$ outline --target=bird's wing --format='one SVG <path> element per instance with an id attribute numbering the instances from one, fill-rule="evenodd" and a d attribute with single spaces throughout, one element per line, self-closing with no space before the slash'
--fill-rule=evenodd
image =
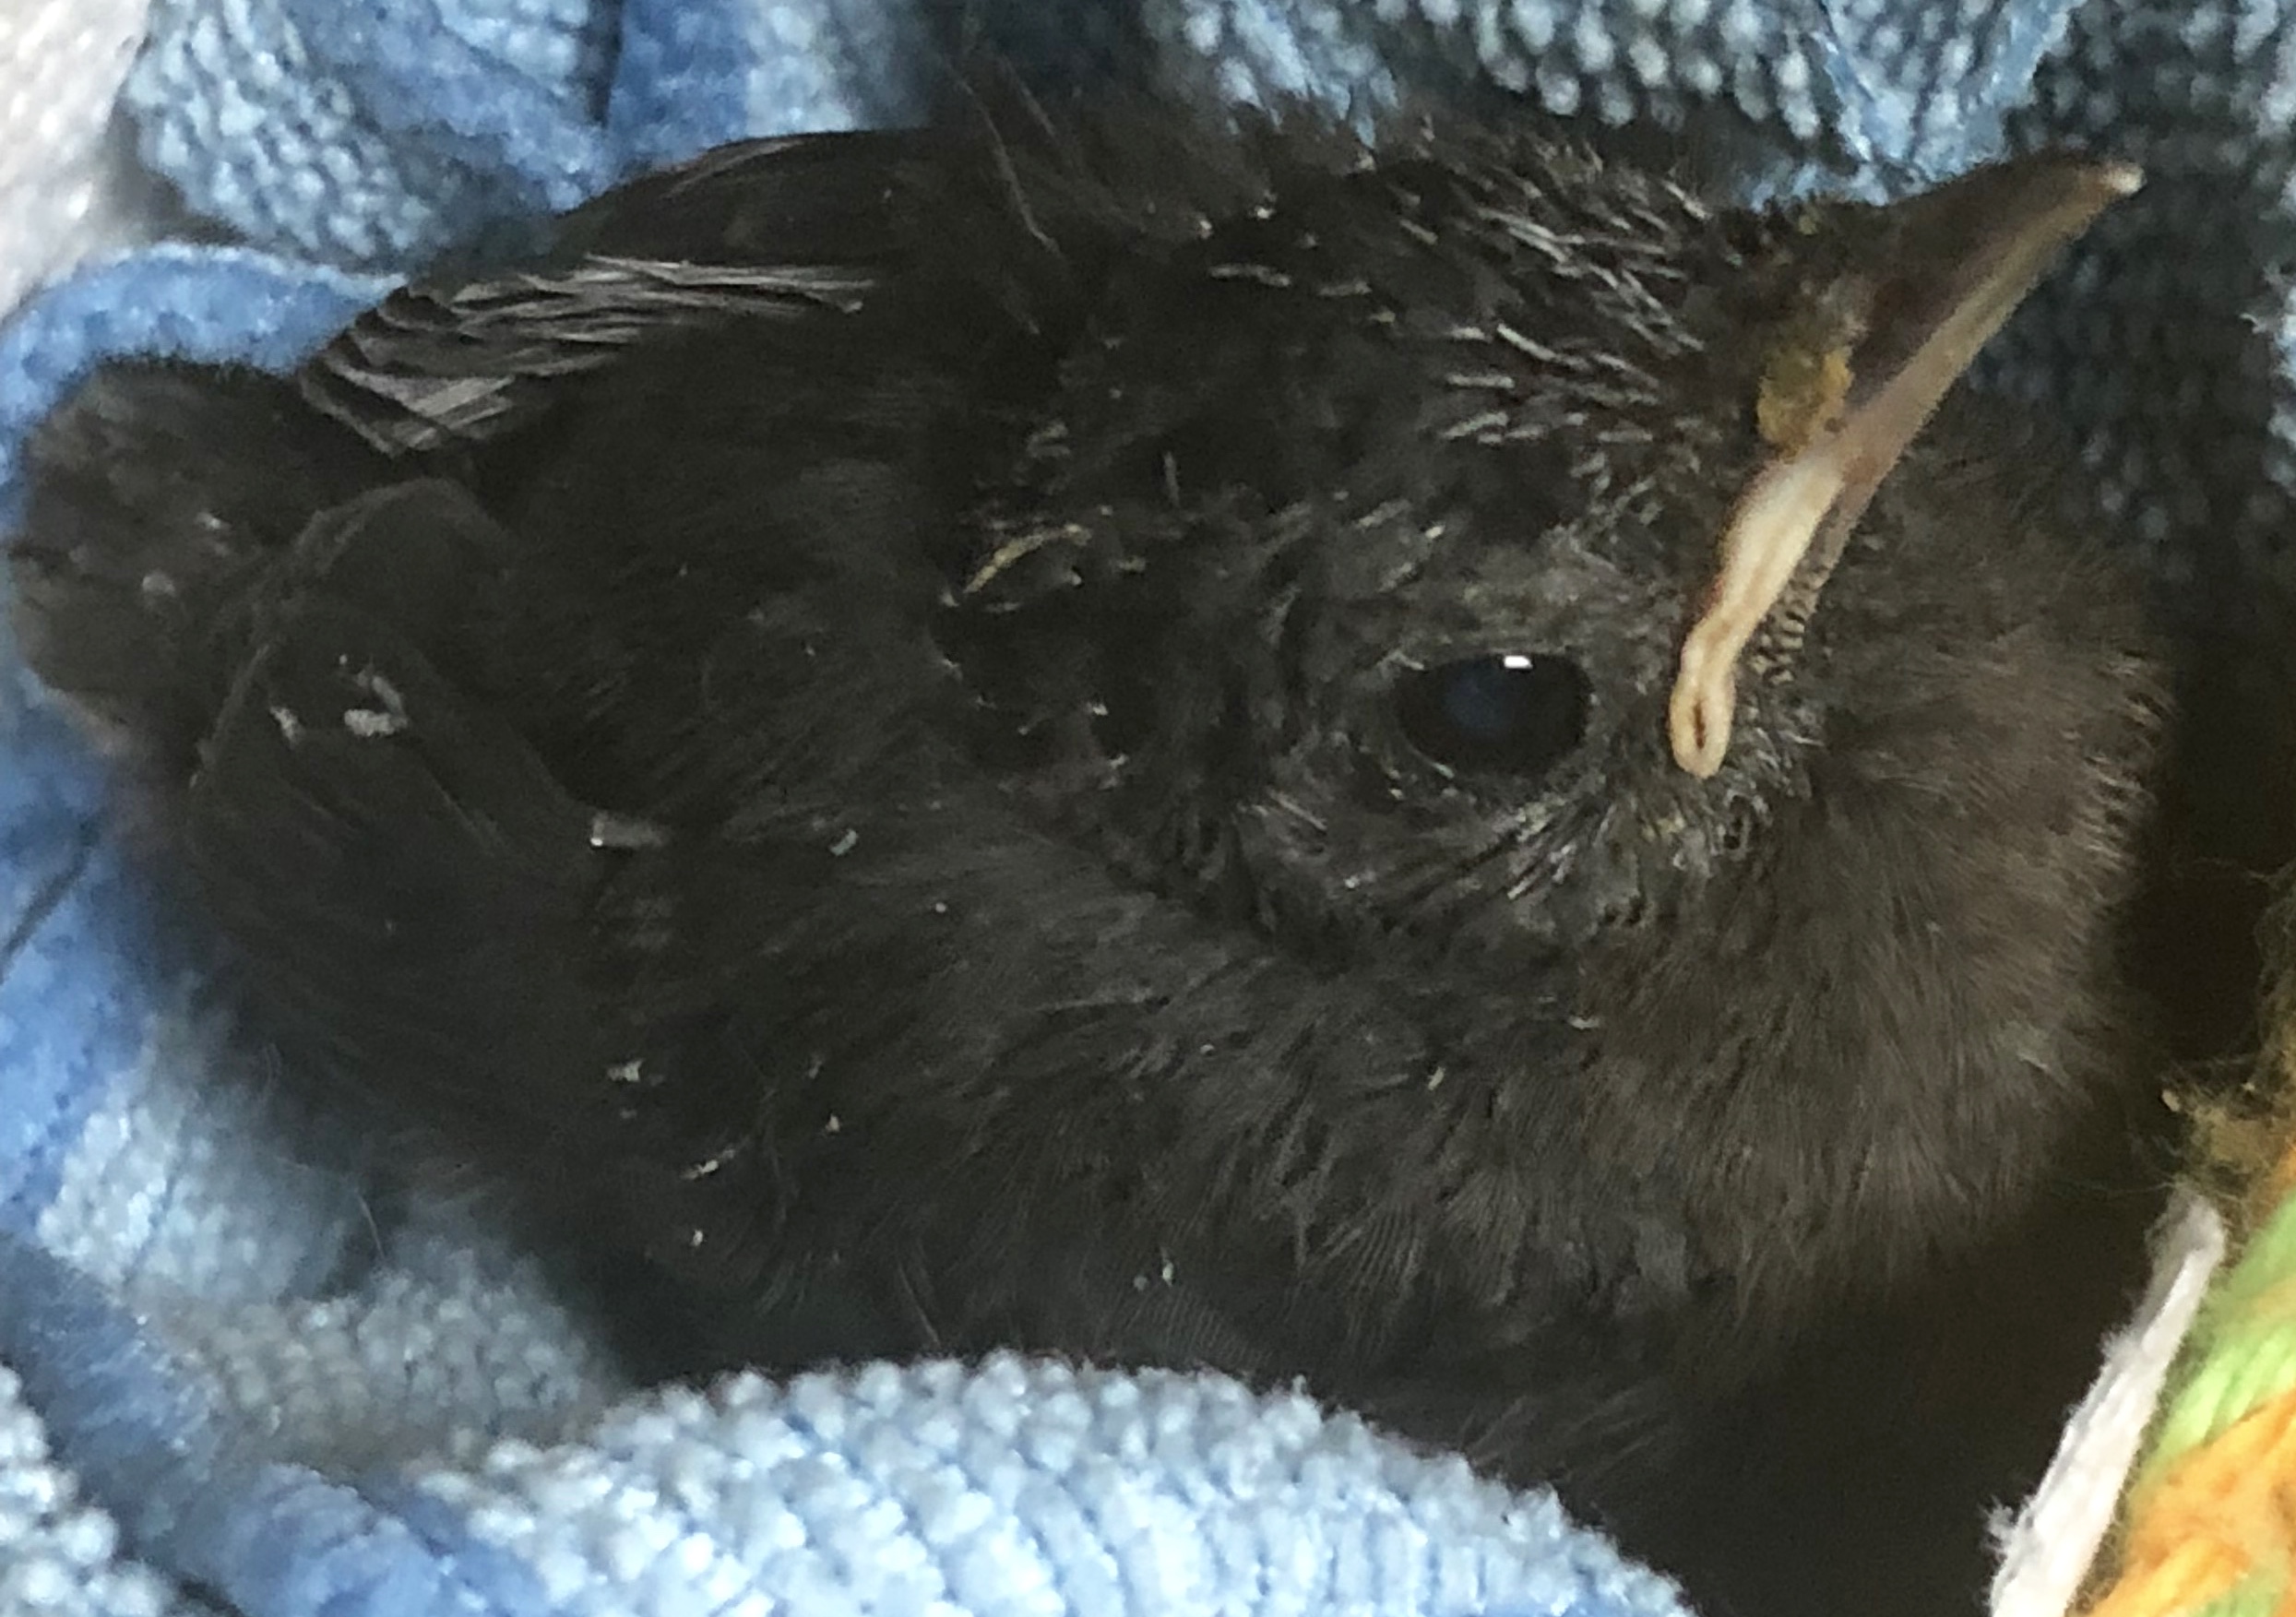
<path id="1" fill-rule="evenodd" d="M 348 327 L 307 363 L 298 380 L 307 402 L 386 454 L 399 456 L 500 439 L 544 409 L 569 378 L 603 368 L 651 338 L 738 320 L 794 320 L 853 311 L 916 237 L 918 137 L 896 134 L 813 136 L 738 143 L 620 187 L 559 221 L 553 248 L 540 259 L 468 280 L 443 275 L 399 290 Z"/>
<path id="2" fill-rule="evenodd" d="M 928 130 L 828 133 L 738 142 L 622 184 L 555 222 L 552 247 L 536 260 L 474 277 L 457 266 L 392 295 L 314 357 L 300 378 L 309 403 L 387 455 L 497 441 L 541 411 L 572 377 L 603 368 L 654 337 L 750 321 L 807 322 L 856 310 L 891 283 L 912 278 L 970 289 L 976 314 L 1033 333 L 1060 327 L 1106 267 L 1130 253 L 1196 238 L 1213 218 L 1261 196 L 1264 137 L 1212 140 L 1121 99 L 1065 125 L 1011 84 L 978 85 L 965 113 Z"/>

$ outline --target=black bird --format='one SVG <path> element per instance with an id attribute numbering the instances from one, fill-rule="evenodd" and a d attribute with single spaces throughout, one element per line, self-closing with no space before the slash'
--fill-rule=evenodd
<path id="1" fill-rule="evenodd" d="M 2164 703 L 2138 587 L 2057 508 L 2046 432 L 1951 391 L 1970 355 L 2132 172 L 2065 156 L 2018 160 L 1901 203 L 1736 210 L 1540 132 L 1410 124 L 1370 148 L 1296 116 L 1222 132 L 1147 106 L 1072 114 L 1007 97 L 920 131 L 745 143 L 626 185 L 567 218 L 547 256 L 399 291 L 291 377 L 146 363 L 101 370 L 40 432 L 13 568 L 28 655 L 161 785 L 183 867 L 290 1069 L 384 1097 L 579 1249 L 637 1254 L 696 1322 L 658 1351 L 672 1371 L 1002 1346 L 1291 1379 L 1515 1480 L 1547 1480 L 1719 1613 L 1969 1611 L 1984 1576 L 1986 1511 L 2028 1484 L 2122 1299 L 2151 1203 L 2129 1147 L 2151 1089 L 2116 957 Z"/>

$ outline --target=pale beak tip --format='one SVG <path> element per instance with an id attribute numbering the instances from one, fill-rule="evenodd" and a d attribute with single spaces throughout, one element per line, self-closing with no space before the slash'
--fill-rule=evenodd
<path id="1" fill-rule="evenodd" d="M 2095 172 L 2098 186 L 2112 199 L 2123 199 L 2134 195 L 2142 188 L 2146 179 L 2143 168 L 2133 162 L 2122 161 L 2107 161 L 2098 164 Z"/>

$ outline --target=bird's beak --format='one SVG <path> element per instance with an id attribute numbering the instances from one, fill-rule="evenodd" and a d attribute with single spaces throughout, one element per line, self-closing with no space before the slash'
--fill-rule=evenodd
<path id="1" fill-rule="evenodd" d="M 1730 743 L 1739 655 L 1791 584 L 1803 618 L 1873 495 L 1973 358 L 2072 242 L 2109 206 L 2138 189 L 2142 172 L 2130 164 L 2046 153 L 1990 166 L 1892 207 L 1886 263 L 1861 275 L 1832 342 L 1823 337 L 1781 347 L 1764 378 L 1757 422 L 1778 454 L 1751 480 L 1722 537 L 1716 576 L 1683 643 L 1669 712 L 1670 743 L 1677 765 L 1701 779 L 1718 771 Z"/>

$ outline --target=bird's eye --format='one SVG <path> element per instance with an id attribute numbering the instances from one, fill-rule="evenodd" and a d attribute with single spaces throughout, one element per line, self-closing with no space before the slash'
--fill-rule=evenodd
<path id="1" fill-rule="evenodd" d="M 1585 731 L 1591 685 L 1581 667 L 1567 659 L 1545 654 L 1499 653 L 1455 660 L 1404 673 L 1397 687 L 1398 716 L 1405 739 L 1426 758 L 1446 768 L 1462 772 L 1536 775 L 1552 767 L 1578 745 Z"/>

